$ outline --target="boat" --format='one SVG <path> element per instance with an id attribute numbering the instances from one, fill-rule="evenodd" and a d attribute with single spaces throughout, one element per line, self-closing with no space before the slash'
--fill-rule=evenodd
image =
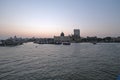
<path id="1" fill-rule="evenodd" d="M 93 45 L 94 43 L 94 45 L 98 43 L 94 42 L 92 42 Z"/>
<path id="2" fill-rule="evenodd" d="M 63 43 L 61 42 L 56 42 L 53 44 L 60 45 Z"/>
<path id="3" fill-rule="evenodd" d="M 64 42 L 61 44 L 66 45 L 71 45 L 71 43 L 69 42 Z"/>

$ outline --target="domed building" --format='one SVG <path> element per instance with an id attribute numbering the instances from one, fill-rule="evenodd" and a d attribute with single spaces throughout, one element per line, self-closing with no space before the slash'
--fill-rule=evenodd
<path id="1" fill-rule="evenodd" d="M 61 32 L 60 36 L 54 36 L 54 41 L 57 42 L 70 42 L 70 37 L 69 36 L 65 36 L 63 32 Z"/>
<path id="2" fill-rule="evenodd" d="M 64 36 L 64 35 L 63 31 L 60 36 Z"/>

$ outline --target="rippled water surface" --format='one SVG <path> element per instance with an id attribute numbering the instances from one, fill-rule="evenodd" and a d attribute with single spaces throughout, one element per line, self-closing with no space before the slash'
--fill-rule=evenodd
<path id="1" fill-rule="evenodd" d="M 19 46 L 11 47 L 0 47 L 0 80 L 116 80 L 117 77 L 120 73 L 120 43 L 99 43 L 95 45 L 94 45 L 90 43 L 73 43 L 70 45 L 62 45 L 42 44 L 26 43 L 24 44 Z"/>

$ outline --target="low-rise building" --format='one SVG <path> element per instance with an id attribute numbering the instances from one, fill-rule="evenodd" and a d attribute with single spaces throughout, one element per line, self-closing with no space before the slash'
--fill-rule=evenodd
<path id="1" fill-rule="evenodd" d="M 60 35 L 61 36 L 54 36 L 54 41 L 57 42 L 70 42 L 71 39 L 70 36 L 64 36 L 64 35 L 63 31 Z"/>

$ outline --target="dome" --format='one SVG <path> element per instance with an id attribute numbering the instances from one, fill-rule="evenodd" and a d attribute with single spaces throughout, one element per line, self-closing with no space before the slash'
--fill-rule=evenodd
<path id="1" fill-rule="evenodd" d="M 64 36 L 64 33 L 62 31 L 61 36 Z"/>

